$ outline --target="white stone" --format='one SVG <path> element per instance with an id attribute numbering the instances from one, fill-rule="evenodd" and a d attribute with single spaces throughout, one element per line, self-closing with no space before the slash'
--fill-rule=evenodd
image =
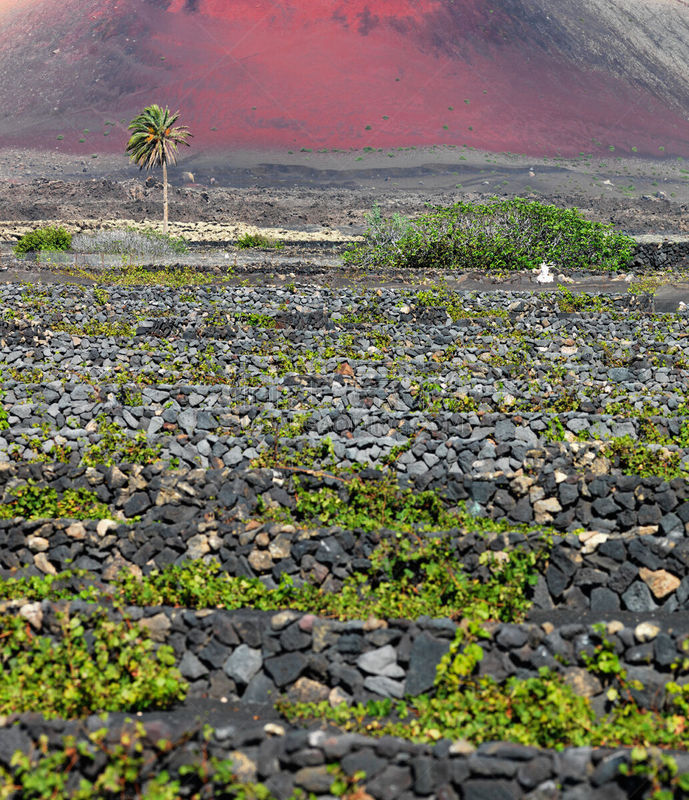
<path id="1" fill-rule="evenodd" d="M 83 540 L 86 536 L 86 530 L 84 525 L 80 522 L 75 522 L 68 526 L 65 532 L 71 538 L 78 540 Z"/>
<path id="2" fill-rule="evenodd" d="M 458 739 L 453 742 L 449 749 L 449 753 L 452 755 L 472 755 L 476 750 L 475 746 L 465 739 Z"/>
<path id="3" fill-rule="evenodd" d="M 658 625 L 648 622 L 643 622 L 636 626 L 634 633 L 635 637 L 639 642 L 643 643 L 651 641 L 656 638 L 661 629 Z"/>
<path id="4" fill-rule="evenodd" d="M 57 575 L 57 571 L 55 567 L 48 560 L 44 552 L 38 552 L 34 557 L 34 564 L 39 570 L 45 574 Z"/>
<path id="5" fill-rule="evenodd" d="M 593 532 L 593 534 L 586 542 L 582 550 L 582 554 L 587 555 L 592 553 L 602 544 L 608 540 L 609 536 L 607 533 L 599 532 Z"/>
<path id="6" fill-rule="evenodd" d="M 364 671 L 373 675 L 391 678 L 396 678 L 403 677 L 405 673 L 403 669 L 397 663 L 397 654 L 393 645 L 387 645 L 363 654 L 357 659 L 357 666 Z"/>
<path id="7" fill-rule="evenodd" d="M 38 536 L 29 536 L 27 539 L 27 544 L 30 550 L 35 553 L 48 551 L 49 547 L 49 542 L 46 538 Z"/>
<path id="8" fill-rule="evenodd" d="M 115 520 L 111 519 L 102 519 L 98 521 L 96 527 L 96 531 L 99 537 L 104 537 L 111 531 L 117 528 L 118 524 Z"/>
<path id="9" fill-rule="evenodd" d="M 33 603 L 29 603 L 21 607 L 19 611 L 20 616 L 27 620 L 35 630 L 41 630 L 43 619 L 43 612 L 40 602 L 35 602 Z"/>
<path id="10" fill-rule="evenodd" d="M 264 732 L 269 735 L 280 736 L 284 736 L 286 732 L 284 726 L 274 723 L 267 723 L 264 727 Z"/>

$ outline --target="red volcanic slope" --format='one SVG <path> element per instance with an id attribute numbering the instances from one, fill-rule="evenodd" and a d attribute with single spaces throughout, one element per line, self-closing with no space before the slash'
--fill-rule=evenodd
<path id="1" fill-rule="evenodd" d="M 0 0 L 0 25 L 5 33 L 0 51 L 1 102 L 17 112 L 0 124 L 0 142 L 54 145 L 81 152 L 121 147 L 126 131 L 103 127 L 105 120 L 127 120 L 148 102 L 166 103 L 182 111 L 182 122 L 193 128 L 195 146 L 282 148 L 387 147 L 436 143 L 465 144 L 497 151 L 570 154 L 615 146 L 617 150 L 657 154 L 659 149 L 689 155 L 689 123 L 666 102 L 603 71 L 584 70 L 558 52 L 531 47 L 512 0 L 277 0 Z"/>

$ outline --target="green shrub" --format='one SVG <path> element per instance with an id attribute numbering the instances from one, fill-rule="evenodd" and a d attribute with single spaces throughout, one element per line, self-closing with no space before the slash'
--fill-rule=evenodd
<path id="1" fill-rule="evenodd" d="M 26 234 L 20 238 L 13 251 L 18 254 L 23 254 L 35 251 L 64 251 L 69 249 L 71 245 L 71 235 L 63 227 L 49 227 L 39 228 Z"/>
<path id="2" fill-rule="evenodd" d="M 365 241 L 344 253 L 345 261 L 354 265 L 376 268 L 490 269 L 513 270 L 535 269 L 544 261 L 554 263 L 558 269 L 618 269 L 628 264 L 635 245 L 634 239 L 613 231 L 611 226 L 585 220 L 577 209 L 564 209 L 520 198 L 479 204 L 461 202 L 449 207 L 437 207 L 413 221 L 405 221 L 397 217 L 384 222 L 376 209 L 368 218 L 369 227 L 365 235 Z"/>
<path id="3" fill-rule="evenodd" d="M 265 248 L 280 249 L 284 247 L 284 243 L 279 241 L 274 240 L 262 234 L 258 233 L 254 234 L 246 233 L 237 240 L 235 245 L 238 249 L 257 248 Z"/>

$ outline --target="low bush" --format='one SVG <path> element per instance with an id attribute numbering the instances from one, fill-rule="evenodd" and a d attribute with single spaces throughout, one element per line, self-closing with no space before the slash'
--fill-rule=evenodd
<path id="1" fill-rule="evenodd" d="M 24 254 L 37 251 L 62 251 L 69 250 L 71 245 L 72 237 L 64 228 L 47 226 L 30 232 L 21 237 L 14 248 L 15 254 Z"/>
<path id="2" fill-rule="evenodd" d="M 123 229 L 104 230 L 78 234 L 72 238 L 72 248 L 75 252 L 117 255 L 156 257 L 165 257 L 187 252 L 188 246 L 184 239 L 160 233 L 154 230 L 138 230 L 128 227 Z"/>
<path id="3" fill-rule="evenodd" d="M 358 266 L 377 268 L 493 269 L 508 270 L 536 269 L 544 261 L 554 263 L 558 269 L 597 269 L 616 270 L 629 264 L 635 244 L 634 239 L 613 231 L 611 226 L 585 220 L 577 209 L 564 209 L 520 198 L 479 204 L 461 202 L 448 207 L 437 207 L 412 221 L 396 217 L 385 221 L 378 210 L 369 215 L 365 241 L 345 252 L 345 262 Z"/>
<path id="4" fill-rule="evenodd" d="M 257 248 L 265 248 L 280 249 L 284 247 L 284 243 L 277 241 L 259 233 L 254 234 L 246 233 L 236 241 L 235 246 L 240 249 Z"/>

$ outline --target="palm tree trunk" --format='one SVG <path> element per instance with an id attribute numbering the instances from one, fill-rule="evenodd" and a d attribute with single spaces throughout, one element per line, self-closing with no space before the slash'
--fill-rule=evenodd
<path id="1" fill-rule="evenodd" d="M 164 160 L 162 165 L 163 169 L 163 203 L 164 207 L 163 212 L 163 230 L 164 234 L 168 234 L 168 189 L 167 166 L 166 162 Z"/>

